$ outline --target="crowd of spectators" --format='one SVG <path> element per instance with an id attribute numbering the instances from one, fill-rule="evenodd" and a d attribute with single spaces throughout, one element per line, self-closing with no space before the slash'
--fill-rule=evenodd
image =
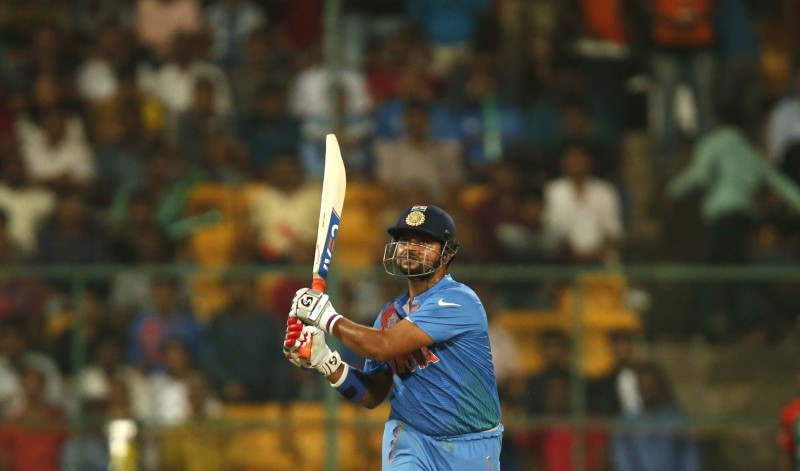
<path id="1" fill-rule="evenodd" d="M 351 182 L 378 186 L 392 204 L 429 201 L 452 211 L 466 240 L 463 263 L 617 264 L 634 252 L 641 220 L 679 220 L 670 201 L 697 187 L 706 190 L 701 226 L 685 226 L 703 250 L 682 247 L 682 260 L 710 263 L 790 263 L 797 258 L 798 229 L 791 212 L 800 209 L 797 51 L 786 47 L 784 82 L 775 90 L 766 90 L 763 24 L 785 18 L 787 37 L 798 29 L 800 10 L 796 1 L 687 0 L 675 11 L 676 2 L 624 0 L 344 0 L 336 53 L 324 54 L 324 0 L 145 0 L 106 2 L 75 0 L 32 2 L 3 10 L 0 40 L 0 262 L 5 265 L 72 266 L 115 264 L 139 267 L 198 264 L 191 231 L 226 217 L 188 205 L 193 190 L 204 183 L 238 186 L 261 184 L 248 203 L 230 261 L 243 264 L 306 263 L 312 255 L 326 133 L 337 134 Z M 282 313 L 251 279 L 226 278 L 227 303 L 203 320 L 191 310 L 191 287 L 170 276 L 151 277 L 132 271 L 88 283 L 82 296 L 74 297 L 67 281 L 24 276 L 0 276 L 0 416 L 10 422 L 2 432 L 16 437 L 13 417 L 50 417 L 103 403 L 107 414 L 172 423 L 219 410 L 220 403 L 314 397 L 314 385 L 294 377 L 279 351 Z M 565 414 L 569 383 L 557 366 L 530 381 L 541 394 L 529 412 Z M 637 369 L 642 386 L 665 389 L 659 369 Z M 45 442 L 37 456 L 0 455 L 17 463 L 56 458 Z M 670 408 L 663 390 L 642 407 Z M 608 445 L 622 453 L 638 445 L 621 439 Z M 57 469 L 43 461 L 11 469 Z M 647 173 L 661 193 L 639 187 Z M 83 359 L 73 345 L 78 336 L 88 346 Z M 736 296 L 765 297 L 759 290 L 737 291 Z M 649 145 L 639 153 L 631 142 L 643 137 Z M 465 198 L 467 189 L 481 187 L 480 198 Z M 700 311 L 715 309 L 698 294 Z M 762 196 L 764 184 L 782 198 Z M 57 427 L 49 445 L 61 444 Z M 645 174 L 631 175 L 644 162 Z"/>

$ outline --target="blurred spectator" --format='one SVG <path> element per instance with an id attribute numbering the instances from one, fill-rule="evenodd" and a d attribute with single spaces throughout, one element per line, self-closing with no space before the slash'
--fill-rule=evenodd
<path id="1" fill-rule="evenodd" d="M 212 37 L 212 57 L 215 63 L 226 68 L 240 64 L 244 57 L 245 46 L 251 34 L 263 26 L 266 21 L 264 13 L 257 3 L 247 0 L 217 0 L 207 6 L 207 21 Z"/>
<path id="2" fill-rule="evenodd" d="M 321 178 L 324 167 L 325 137 L 329 133 L 335 133 L 348 169 L 363 175 L 368 169 L 370 164 L 365 148 L 366 140 L 371 136 L 373 129 L 370 113 L 371 105 L 364 75 L 360 70 L 339 70 L 335 78 L 319 60 L 317 53 L 317 60 L 313 65 L 298 73 L 293 82 L 289 102 L 290 112 L 301 121 L 301 131 L 300 154 L 305 172 L 312 178 Z"/>
<path id="3" fill-rule="evenodd" d="M 36 234 L 44 220 L 49 217 L 55 205 L 55 194 L 48 188 L 29 184 L 25 173 L 23 161 L 17 156 L 6 156 L 0 165 L 2 178 L 0 182 L 0 208 L 7 217 L 7 232 L 14 244 L 25 254 L 32 254 L 36 248 Z"/>
<path id="4" fill-rule="evenodd" d="M 87 422 L 79 430 L 71 430 L 61 448 L 59 471 L 109 471 L 110 467 L 110 458 L 108 442 L 105 432 L 108 399 L 106 395 L 100 391 L 85 391 L 80 397 L 81 410 Z"/>
<path id="5" fill-rule="evenodd" d="M 642 412 L 642 402 L 636 373 L 636 369 L 642 362 L 636 353 L 632 333 L 627 331 L 616 330 L 609 333 L 607 337 L 612 357 L 612 364 L 611 369 L 606 375 L 593 379 L 587 383 L 587 407 L 590 412 L 605 416 L 635 416 Z"/>
<path id="6" fill-rule="evenodd" d="M 228 137 L 233 135 L 233 124 L 230 115 L 217 111 L 216 105 L 216 90 L 213 82 L 205 78 L 199 78 L 193 83 L 192 98 L 188 108 L 177 113 L 175 117 L 174 126 L 170 134 L 174 143 L 179 144 L 186 162 L 208 173 L 209 167 L 211 141 Z"/>
<path id="7" fill-rule="evenodd" d="M 134 134 L 138 136 L 140 146 L 148 145 L 160 139 L 166 126 L 166 118 L 164 109 L 154 94 L 150 93 L 137 84 L 136 73 L 131 69 L 126 69 L 118 73 L 115 78 L 116 83 L 114 95 L 102 100 L 94 100 L 86 102 L 93 140 L 98 147 L 98 165 L 101 172 L 106 171 L 103 164 L 105 146 L 116 144 L 131 138 Z"/>
<path id="8" fill-rule="evenodd" d="M 779 428 L 777 434 L 777 441 L 779 456 L 779 471 L 794 471 L 800 463 L 800 456 L 798 456 L 798 440 L 797 425 L 800 418 L 800 367 L 795 366 L 794 389 L 794 398 L 781 409 Z"/>
<path id="9" fill-rule="evenodd" d="M 316 237 L 316 223 L 319 213 L 320 184 L 306 179 L 300 163 L 296 156 L 289 154 L 283 154 L 275 157 L 267 173 L 267 185 L 255 192 L 249 212 L 249 220 L 251 236 L 244 239 L 254 242 L 257 246 L 253 248 L 258 260 L 269 263 L 284 263 L 299 262 L 313 256 Z"/>
<path id="10" fill-rule="evenodd" d="M 23 323 L 18 320 L 4 322 L 0 327 L 0 416 L 5 418 L 24 410 L 29 393 L 23 380 L 25 371 L 34 369 L 42 375 L 44 382 L 43 400 L 54 406 L 62 406 L 64 398 L 64 389 L 62 380 L 55 363 L 48 355 L 29 349 L 29 340 L 24 329 Z"/>
<path id="11" fill-rule="evenodd" d="M 126 400 L 130 411 L 124 416 L 130 416 L 140 420 L 145 420 L 150 417 L 151 401 L 144 376 L 138 369 L 124 362 L 125 337 L 116 332 L 105 329 L 91 346 L 86 366 L 74 380 L 73 392 L 78 398 L 95 397 L 101 397 L 110 402 L 115 387 L 114 382 L 121 381 L 124 385 Z"/>
<path id="12" fill-rule="evenodd" d="M 58 202 L 51 218 L 37 233 L 37 250 L 34 260 L 40 264 L 67 265 L 82 264 L 97 264 L 104 263 L 109 261 L 106 243 L 98 226 L 92 215 L 85 199 L 80 193 L 70 193 L 62 196 Z"/>
<path id="13" fill-rule="evenodd" d="M 668 379 L 660 365 L 647 363 L 637 367 L 637 379 L 643 406 L 642 412 L 626 419 L 627 425 L 632 428 L 614 432 L 612 436 L 612 453 L 614 469 L 618 471 L 698 471 L 702 469 L 699 448 L 687 427 L 689 420 L 673 396 Z"/>
<path id="14" fill-rule="evenodd" d="M 374 113 L 375 127 L 374 138 L 379 139 L 397 139 L 406 133 L 405 124 L 405 116 L 407 103 L 421 103 L 425 105 L 430 116 L 430 137 L 437 140 L 458 139 L 460 135 L 458 124 L 454 111 L 444 106 L 436 96 L 436 85 L 432 77 L 418 61 L 411 61 L 397 70 L 392 94 L 376 104 L 376 108 Z"/>
<path id="15" fill-rule="evenodd" d="M 620 150 L 617 144 L 619 136 L 609 123 L 607 118 L 600 119 L 591 115 L 587 105 L 579 100 L 569 100 L 561 104 L 561 109 L 559 138 L 555 150 L 556 155 L 562 155 L 565 148 L 572 146 L 580 146 L 586 149 L 592 157 L 592 171 L 593 175 L 616 184 L 620 179 L 620 164 L 618 157 Z M 557 157 L 551 160 L 557 162 Z"/>
<path id="16" fill-rule="evenodd" d="M 30 40 L 20 52 L 6 72 L 8 79 L 8 86 L 12 94 L 29 93 L 36 84 L 34 79 L 42 75 L 48 75 L 58 77 L 67 82 L 71 81 L 77 62 L 70 38 L 61 28 L 54 23 L 44 23 L 36 25 L 32 28 Z"/>
<path id="17" fill-rule="evenodd" d="M 543 207 L 541 191 L 537 191 L 530 183 L 523 183 L 525 175 L 519 165 L 510 161 L 500 161 L 489 167 L 487 184 L 488 196 L 476 204 L 471 213 L 475 219 L 481 221 L 479 228 L 481 240 L 480 245 L 485 248 L 485 260 L 500 263 L 543 263 L 552 257 L 552 244 L 544 234 L 542 217 Z M 524 294 L 529 297 L 530 292 Z"/>
<path id="18" fill-rule="evenodd" d="M 619 196 L 616 189 L 609 183 L 591 176 L 592 166 L 592 158 L 587 149 L 577 146 L 569 146 L 564 151 L 561 158 L 561 165 L 563 176 L 546 184 L 544 192 L 544 212 L 545 230 L 554 237 L 562 252 L 561 260 L 570 263 L 607 263 L 617 259 L 620 241 L 623 236 L 623 231 Z"/>
<path id="19" fill-rule="evenodd" d="M 202 375 L 196 368 L 186 344 L 182 340 L 172 339 L 165 342 L 162 346 L 164 361 L 164 370 L 151 372 L 147 379 L 152 407 L 152 414 L 150 418 L 159 424 L 164 425 L 180 423 L 192 417 L 204 417 L 220 413 L 220 404 L 212 397 L 204 393 L 201 401 L 193 401 L 192 393 L 196 393 L 196 383 L 202 380 Z"/>
<path id="20" fill-rule="evenodd" d="M 173 38 L 173 53 L 165 63 L 157 68 L 152 68 L 139 74 L 139 84 L 159 100 L 167 114 L 168 127 L 173 127 L 178 114 L 190 108 L 196 83 L 202 78 L 213 84 L 214 96 L 213 109 L 215 113 L 226 115 L 232 113 L 232 96 L 229 83 L 224 71 L 209 61 L 203 54 L 202 50 L 204 37 L 202 35 L 183 32 Z M 173 1 L 177 2 L 185 0 L 152 0 L 156 1 Z"/>
<path id="21" fill-rule="evenodd" d="M 139 199 L 143 194 L 154 206 L 153 220 L 161 231 L 172 237 L 179 222 L 183 219 L 186 202 L 196 184 L 201 181 L 202 175 L 197 168 L 189 168 L 181 158 L 180 148 L 164 144 L 154 147 L 148 155 L 143 179 L 137 181 L 133 181 L 117 190 L 112 203 L 108 210 L 108 222 L 119 227 L 125 227 L 131 205 L 134 199 Z"/>
<path id="22" fill-rule="evenodd" d="M 192 312 L 179 299 L 179 288 L 177 280 L 171 278 L 163 277 L 153 281 L 151 288 L 152 305 L 139 313 L 130 326 L 127 342 L 127 360 L 145 372 L 162 371 L 166 368 L 165 346 L 172 341 L 179 341 L 185 345 L 190 355 L 190 361 L 197 363 L 203 361 L 203 342 L 201 328 Z"/>
<path id="23" fill-rule="evenodd" d="M 413 64 L 424 70 L 424 62 L 412 53 L 415 43 L 407 32 L 408 28 L 404 28 L 381 41 L 370 42 L 363 58 L 363 64 L 361 68 L 364 72 L 371 101 L 376 109 L 383 105 L 386 101 L 396 97 L 398 81 L 403 69 Z"/>
<path id="24" fill-rule="evenodd" d="M 234 102 L 234 108 L 239 116 L 247 116 L 258 112 L 260 93 L 266 88 L 283 89 L 287 87 L 294 72 L 292 63 L 293 57 L 291 48 L 282 30 L 278 26 L 272 25 L 253 32 L 241 52 L 243 56 L 242 63 L 230 69 L 228 73 L 230 79 Z"/>
<path id="25" fill-rule="evenodd" d="M 234 435 L 230 434 L 215 420 L 218 412 L 215 407 L 210 407 L 210 404 L 215 404 L 211 398 L 210 391 L 204 378 L 197 374 L 191 374 L 186 381 L 189 409 L 188 415 L 184 421 L 164 429 L 159 454 L 159 469 L 165 471 L 223 471 L 231 469 L 231 443 Z"/>
<path id="26" fill-rule="evenodd" d="M 374 144 L 376 182 L 394 191 L 399 187 L 423 187 L 433 203 L 444 205 L 455 200 L 456 195 L 466 178 L 466 168 L 462 159 L 461 146 L 457 140 L 437 140 L 432 138 L 430 113 L 426 105 L 420 102 L 408 102 L 405 106 L 405 131 L 399 138 L 391 140 L 377 140 Z"/>
<path id="27" fill-rule="evenodd" d="M 376 2 L 369 0 L 346 0 L 344 4 L 342 22 L 342 44 L 343 62 L 347 67 L 368 69 L 365 63 L 365 55 L 370 55 L 366 51 L 373 45 L 387 41 L 391 41 L 397 31 L 401 30 L 406 20 L 404 16 L 404 0 L 384 0 L 380 2 Z"/>
<path id="28" fill-rule="evenodd" d="M 655 0 L 647 4 L 651 25 L 651 76 L 654 88 L 651 103 L 651 129 L 657 144 L 657 151 L 663 165 L 671 165 L 677 151 L 678 133 L 678 124 L 674 110 L 678 86 L 683 83 L 689 87 L 693 96 L 698 135 L 702 136 L 709 131 L 712 125 L 714 109 L 714 91 L 716 58 L 713 49 L 716 38 L 714 24 L 718 0 L 689 0 L 678 2 L 670 0 Z"/>
<path id="29" fill-rule="evenodd" d="M 18 123 L 18 134 L 20 141 L 20 148 L 28 179 L 33 182 L 42 184 L 56 190 L 79 190 L 87 188 L 91 181 L 95 176 L 95 159 L 91 145 L 87 138 L 82 120 L 76 115 L 67 113 L 65 109 L 57 107 L 42 109 L 38 122 L 22 117 Z"/>
<path id="30" fill-rule="evenodd" d="M 68 0 L 66 11 L 70 28 L 77 39 L 89 42 L 98 37 L 110 25 L 119 25 L 129 29 L 132 25 L 133 17 L 133 2 L 119 2 L 115 1 L 109 2 L 98 0 Z"/>
<path id="31" fill-rule="evenodd" d="M 563 376 L 569 378 L 572 370 L 571 349 L 570 339 L 564 331 L 558 330 L 549 330 L 541 333 L 538 342 L 543 364 L 540 370 L 526 379 L 524 396 L 520 398 L 521 405 L 529 416 L 539 416 L 545 413 L 547 404 L 546 389 L 548 383 L 551 378 Z"/>
<path id="32" fill-rule="evenodd" d="M 667 185 L 667 195 L 671 198 L 679 198 L 696 189 L 705 189 L 702 204 L 702 216 L 705 226 L 703 248 L 700 258 L 701 263 L 715 265 L 741 265 L 750 263 L 748 245 L 753 223 L 753 207 L 762 189 L 767 186 L 787 204 L 795 213 L 800 211 L 800 187 L 769 164 L 749 141 L 737 124 L 742 117 L 733 110 L 721 110 L 718 126 L 696 146 L 691 165 Z M 736 286 L 724 285 L 721 293 L 715 293 L 710 286 L 698 286 L 694 333 L 705 336 L 707 340 L 715 340 L 720 333 L 711 331 L 713 321 L 709 317 L 717 306 L 710 304 L 715 295 L 730 317 L 727 322 L 731 331 L 746 328 L 745 321 L 749 316 L 741 299 L 746 290 Z"/>
<path id="33" fill-rule="evenodd" d="M 787 152 L 792 146 L 800 142 L 800 72 L 796 72 L 790 80 L 788 93 L 783 97 L 772 107 L 767 125 L 767 143 L 770 160 L 777 165 L 781 165 L 784 161 Z"/>
<path id="34" fill-rule="evenodd" d="M 235 402 L 284 400 L 290 397 L 288 389 L 290 383 L 282 349 L 282 326 L 277 320 L 277 316 L 267 312 L 260 305 L 254 279 L 237 277 L 226 280 L 226 290 L 230 299 L 229 304 L 214 316 L 205 333 L 208 346 L 208 367 L 213 385 L 223 400 Z"/>
<path id="35" fill-rule="evenodd" d="M 458 104 L 457 118 L 460 126 L 460 136 L 469 170 L 469 181 L 483 180 L 488 164 L 509 156 L 521 146 L 523 140 L 524 122 L 522 110 L 517 104 L 502 97 L 502 86 L 496 73 L 500 66 L 495 55 L 482 55 L 471 62 L 471 68 L 463 86 L 464 102 Z"/>
<path id="36" fill-rule="evenodd" d="M 444 77 L 454 65 L 467 59 L 469 55 L 471 43 L 478 25 L 478 19 L 481 14 L 489 10 L 490 0 L 467 0 L 455 2 L 447 0 L 408 0 L 406 4 L 406 14 L 408 18 L 419 26 L 432 47 L 432 56 L 430 64 L 430 69 L 437 77 Z"/>
<path id="37" fill-rule="evenodd" d="M 61 448 L 66 438 L 67 428 L 67 421 L 61 408 L 52 404 L 47 398 L 46 387 L 47 378 L 40 370 L 31 367 L 23 369 L 20 373 L 20 381 L 24 399 L 24 406 L 17 412 L 9 416 L 0 426 L 0 468 L 15 471 L 58 471 Z"/>
<path id="38" fill-rule="evenodd" d="M 204 21 L 201 3 L 197 0 L 136 0 L 135 27 L 138 41 L 147 48 L 157 61 L 162 61 L 175 55 L 173 39 L 181 34 L 198 32 L 203 26 Z"/>
<path id="39" fill-rule="evenodd" d="M 109 300 L 111 310 L 117 315 L 124 319 L 130 319 L 132 315 L 150 306 L 150 296 L 152 275 L 146 272 L 125 270 L 117 272 L 111 281 Z M 125 263 L 143 268 L 155 268 L 162 265 L 174 262 L 174 245 L 161 230 L 152 224 L 152 222 L 138 227 L 129 233 L 130 253 L 130 258 L 123 259 Z"/>
<path id="40" fill-rule="evenodd" d="M 249 156 L 246 146 L 242 142 L 230 137 L 212 135 L 207 138 L 206 145 L 207 159 L 204 170 L 205 180 L 230 185 L 239 185 L 253 180 L 248 164 Z"/>
<path id="41" fill-rule="evenodd" d="M 748 0 L 715 0 L 719 3 L 716 18 L 716 32 L 720 63 L 718 72 L 719 82 L 719 91 L 717 99 L 720 107 L 740 106 L 743 117 L 743 129 L 748 136 L 755 139 L 759 134 L 763 119 L 761 104 L 762 92 L 761 46 L 755 22 L 751 14 Z"/>
<path id="42" fill-rule="evenodd" d="M 642 2 L 635 0 L 569 0 L 561 12 L 567 31 L 559 31 L 563 35 L 573 36 L 572 48 L 586 83 L 586 98 L 593 110 L 599 110 L 602 114 L 597 118 L 613 133 L 620 133 L 633 111 L 631 107 L 631 98 L 626 87 L 628 79 L 636 72 L 637 60 L 642 48 L 643 14 L 641 7 Z"/>
<path id="43" fill-rule="evenodd" d="M 116 119 L 121 128 L 121 134 L 104 145 L 97 146 L 98 177 L 95 182 L 93 195 L 99 206 L 106 207 L 110 204 L 114 196 L 115 192 L 140 181 L 144 178 L 148 155 L 154 146 L 143 125 L 139 107 L 134 104 L 120 106 L 116 109 L 117 113 Z"/>
<path id="44" fill-rule="evenodd" d="M 135 65 L 135 40 L 127 29 L 114 25 L 108 25 L 99 33 L 94 46 L 90 51 L 90 56 L 81 63 L 76 73 L 75 84 L 80 97 L 88 102 L 105 101 L 112 99 L 118 92 L 118 76 L 127 70 L 131 70 Z"/>
<path id="45" fill-rule="evenodd" d="M 255 178 L 264 178 L 267 170 L 275 158 L 281 154 L 296 154 L 299 148 L 300 134 L 300 125 L 297 119 L 288 113 L 286 105 L 286 90 L 275 82 L 263 86 L 255 93 L 253 112 L 245 116 L 239 127 L 239 135 L 249 147 L 249 168 L 253 171 Z"/>
<path id="46" fill-rule="evenodd" d="M 108 313 L 105 301 L 100 294 L 87 289 L 80 301 L 76 302 L 71 298 L 69 303 L 62 312 L 50 314 L 47 328 L 50 339 L 50 354 L 55 360 L 61 372 L 65 377 L 69 377 L 77 372 L 77 367 L 82 365 L 85 359 L 81 361 L 79 366 L 74 363 L 75 342 L 79 342 L 83 353 L 88 352 L 89 356 L 105 336 L 115 335 L 113 322 Z"/>
<path id="47" fill-rule="evenodd" d="M 582 431 L 569 422 L 572 407 L 571 376 L 565 372 L 558 372 L 548 376 L 541 385 L 542 390 L 544 423 L 540 428 L 523 432 L 516 437 L 517 446 L 526 451 L 529 460 L 533 461 L 542 471 L 570 471 L 574 469 L 577 444 L 581 443 L 584 447 L 584 456 L 579 458 L 587 471 L 602 471 L 608 469 L 608 434 L 603 430 L 590 427 Z M 577 440 L 577 434 L 582 434 L 582 441 Z"/>
<path id="48" fill-rule="evenodd" d="M 323 0 L 295 0 L 283 3 L 280 18 L 280 23 L 279 27 L 284 31 L 287 39 L 294 50 L 301 51 L 313 47 L 321 42 L 322 36 L 323 8 Z"/>

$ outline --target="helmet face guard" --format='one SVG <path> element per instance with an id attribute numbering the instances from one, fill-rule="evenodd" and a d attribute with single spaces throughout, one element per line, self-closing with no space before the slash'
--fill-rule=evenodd
<path id="1" fill-rule="evenodd" d="M 444 264 L 448 263 L 456 255 L 458 245 L 452 244 L 448 241 L 444 242 L 439 252 L 424 244 L 393 240 L 387 243 L 384 250 L 383 263 L 385 271 L 392 276 L 400 276 L 422 280 L 428 279 Z"/>

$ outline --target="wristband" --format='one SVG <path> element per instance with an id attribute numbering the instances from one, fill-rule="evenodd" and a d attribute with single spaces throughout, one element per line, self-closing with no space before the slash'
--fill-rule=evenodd
<path id="1" fill-rule="evenodd" d="M 361 371 L 355 368 L 351 368 L 347 363 L 344 363 L 345 368 L 339 380 L 330 385 L 345 398 L 354 403 L 359 403 L 366 392 L 366 375 Z"/>

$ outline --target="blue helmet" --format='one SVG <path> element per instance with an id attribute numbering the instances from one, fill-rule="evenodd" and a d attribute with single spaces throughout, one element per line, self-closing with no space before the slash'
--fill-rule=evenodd
<path id="1" fill-rule="evenodd" d="M 415 205 L 402 212 L 395 225 L 386 230 L 396 240 L 402 233 L 419 233 L 427 235 L 439 241 L 443 244 L 447 243 L 453 248 L 457 248 L 458 244 L 456 236 L 456 228 L 452 219 L 447 212 L 436 206 L 432 205 Z"/>

